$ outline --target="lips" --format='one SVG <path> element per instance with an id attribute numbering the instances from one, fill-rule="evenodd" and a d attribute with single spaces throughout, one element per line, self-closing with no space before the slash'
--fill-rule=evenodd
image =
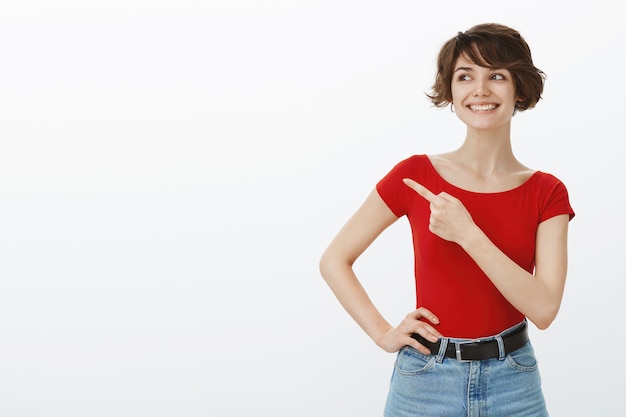
<path id="1" fill-rule="evenodd" d="M 493 110 L 499 106 L 496 104 L 471 104 L 467 106 L 473 111 L 489 111 Z"/>

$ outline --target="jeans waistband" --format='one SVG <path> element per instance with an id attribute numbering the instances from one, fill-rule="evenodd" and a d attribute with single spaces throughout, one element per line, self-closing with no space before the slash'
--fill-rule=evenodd
<path id="1" fill-rule="evenodd" d="M 437 361 L 442 362 L 444 357 L 453 358 L 461 362 L 470 361 L 492 359 L 497 358 L 502 361 L 506 355 L 520 348 L 528 342 L 527 323 L 526 320 L 510 328 L 505 330 L 497 335 L 483 338 L 475 339 L 441 338 L 435 343 L 428 341 L 416 333 L 411 336 L 430 350 L 432 354 L 437 356 Z"/>

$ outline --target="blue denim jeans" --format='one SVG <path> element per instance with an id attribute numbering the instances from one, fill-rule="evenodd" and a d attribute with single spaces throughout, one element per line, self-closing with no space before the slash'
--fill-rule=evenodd
<path id="1" fill-rule="evenodd" d="M 541 386 L 541 381 L 534 352 L 530 342 L 508 355 L 504 355 L 502 344 L 499 358 L 477 361 L 463 362 L 443 356 L 448 343 L 462 342 L 468 339 L 443 338 L 439 352 L 426 356 L 408 345 L 398 353 L 392 377 L 384 417 L 548 417 Z M 492 338 L 497 339 L 509 332 L 515 330 L 516 326 Z"/>

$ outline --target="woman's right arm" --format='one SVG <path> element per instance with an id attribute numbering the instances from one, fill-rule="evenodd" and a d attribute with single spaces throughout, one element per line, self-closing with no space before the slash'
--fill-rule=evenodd
<path id="1" fill-rule="evenodd" d="M 357 323 L 375 342 L 378 346 L 388 352 L 396 352 L 404 346 L 409 345 L 426 354 L 431 352 L 409 336 L 413 333 L 417 333 L 434 342 L 442 335 L 430 325 L 419 318 L 425 318 L 434 324 L 438 324 L 438 319 L 428 310 L 421 308 L 408 314 L 399 326 L 394 327 L 389 324 L 373 304 L 356 276 L 352 267 L 357 259 L 383 231 L 398 219 L 374 189 L 365 201 L 339 232 L 325 251 L 320 261 L 320 272 L 335 295 L 344 308 Z"/>

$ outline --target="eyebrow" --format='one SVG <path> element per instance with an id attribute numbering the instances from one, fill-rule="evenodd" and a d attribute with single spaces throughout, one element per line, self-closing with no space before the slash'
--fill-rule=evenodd
<path id="1" fill-rule="evenodd" d="M 470 67 L 460 67 L 456 69 L 455 68 L 454 73 L 455 73 L 459 71 L 472 71 L 474 70 Z"/>

